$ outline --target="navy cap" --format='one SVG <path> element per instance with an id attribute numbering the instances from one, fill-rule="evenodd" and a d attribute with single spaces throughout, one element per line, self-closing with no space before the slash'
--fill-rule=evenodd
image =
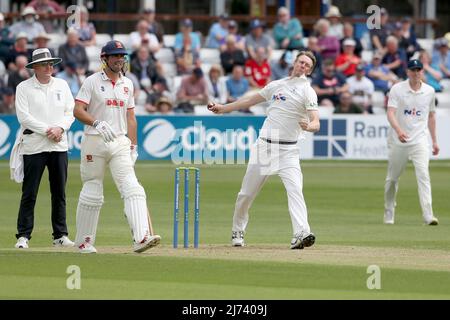
<path id="1" fill-rule="evenodd" d="M 198 78 L 204 77 L 203 76 L 203 72 L 201 68 L 197 67 L 193 69 L 193 74 Z"/>
<path id="2" fill-rule="evenodd" d="M 263 23 L 258 19 L 254 19 L 256 20 L 252 20 L 250 24 L 250 29 L 252 30 L 256 28 L 263 27 Z"/>
<path id="3" fill-rule="evenodd" d="M 407 66 L 409 70 L 418 69 L 423 69 L 423 65 L 419 60 L 415 59 L 409 61 Z"/>
<path id="4" fill-rule="evenodd" d="M 128 53 L 125 48 L 123 44 L 119 41 L 115 40 L 114 40 L 107 42 L 107 44 L 102 48 L 101 52 L 101 56 L 103 56 L 119 54 L 127 55 Z"/>
<path id="5" fill-rule="evenodd" d="M 188 19 L 184 19 L 186 20 L 183 20 L 182 25 L 185 27 L 192 27 L 193 25 L 192 20 Z"/>

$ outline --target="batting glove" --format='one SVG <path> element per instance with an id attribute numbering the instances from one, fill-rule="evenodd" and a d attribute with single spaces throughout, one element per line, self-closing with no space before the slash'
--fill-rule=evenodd
<path id="1" fill-rule="evenodd" d="M 114 132 L 111 126 L 105 121 L 94 120 L 93 126 L 99 133 L 102 137 L 105 142 L 112 142 L 117 136 Z"/>
<path id="2" fill-rule="evenodd" d="M 138 157 L 137 146 L 138 145 L 131 145 L 130 148 L 131 153 L 129 154 L 131 154 L 131 158 L 134 166 L 134 164 L 135 164 Z"/>

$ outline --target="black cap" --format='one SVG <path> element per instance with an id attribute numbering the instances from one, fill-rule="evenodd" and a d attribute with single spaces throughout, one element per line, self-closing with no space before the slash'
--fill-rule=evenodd
<path id="1" fill-rule="evenodd" d="M 407 66 L 408 68 L 408 69 L 412 70 L 419 69 L 423 69 L 423 65 L 419 60 L 415 59 L 409 61 Z"/>
<path id="2" fill-rule="evenodd" d="M 196 77 L 200 78 L 203 77 L 203 72 L 201 68 L 198 67 L 193 69 L 193 73 Z"/>

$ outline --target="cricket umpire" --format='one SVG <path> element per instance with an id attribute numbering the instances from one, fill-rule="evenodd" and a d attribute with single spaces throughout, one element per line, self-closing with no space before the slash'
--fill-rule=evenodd
<path id="1" fill-rule="evenodd" d="M 387 117 L 391 126 L 388 138 L 388 167 L 385 188 L 385 203 L 384 224 L 394 224 L 396 200 L 399 178 L 404 170 L 409 159 L 411 159 L 414 166 L 418 185 L 418 193 L 424 222 L 428 225 L 438 225 L 438 219 L 433 215 L 431 189 L 429 170 L 429 144 L 427 128 L 431 136 L 432 146 L 432 154 L 436 156 L 439 152 L 436 134 L 435 101 L 435 92 L 432 87 L 421 80 L 423 76 L 423 65 L 418 59 L 408 61 L 407 80 L 395 84 L 391 89 L 389 95 Z"/>
<path id="2" fill-rule="evenodd" d="M 32 61 L 25 66 L 34 70 L 34 76 L 18 85 L 16 91 L 16 107 L 18 120 L 20 124 L 24 172 L 22 188 L 22 194 L 17 224 L 18 230 L 16 248 L 28 248 L 34 225 L 34 210 L 40 183 L 45 167 L 48 167 L 51 196 L 51 205 L 52 209 L 51 216 L 53 231 L 53 246 L 73 246 L 73 242 L 69 240 L 66 222 L 66 206 L 65 189 L 67 177 L 68 154 L 67 132 L 74 120 L 73 114 L 74 102 L 70 89 L 66 81 L 52 77 L 55 65 L 61 62 L 61 58 L 53 57 L 47 48 L 33 50 Z"/>

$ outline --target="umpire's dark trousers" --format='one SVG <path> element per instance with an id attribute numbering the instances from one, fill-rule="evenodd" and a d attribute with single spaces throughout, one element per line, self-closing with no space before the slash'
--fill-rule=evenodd
<path id="1" fill-rule="evenodd" d="M 34 210 L 40 183 L 45 167 L 48 167 L 51 196 L 51 201 L 52 211 L 51 216 L 54 240 L 64 235 L 68 236 L 66 221 L 66 208 L 65 189 L 67 177 L 68 157 L 66 152 L 45 152 L 41 153 L 23 156 L 24 164 L 24 178 L 22 186 L 22 195 L 18 217 L 17 226 L 18 232 L 15 238 L 24 237 L 30 240 L 34 225 Z"/>

